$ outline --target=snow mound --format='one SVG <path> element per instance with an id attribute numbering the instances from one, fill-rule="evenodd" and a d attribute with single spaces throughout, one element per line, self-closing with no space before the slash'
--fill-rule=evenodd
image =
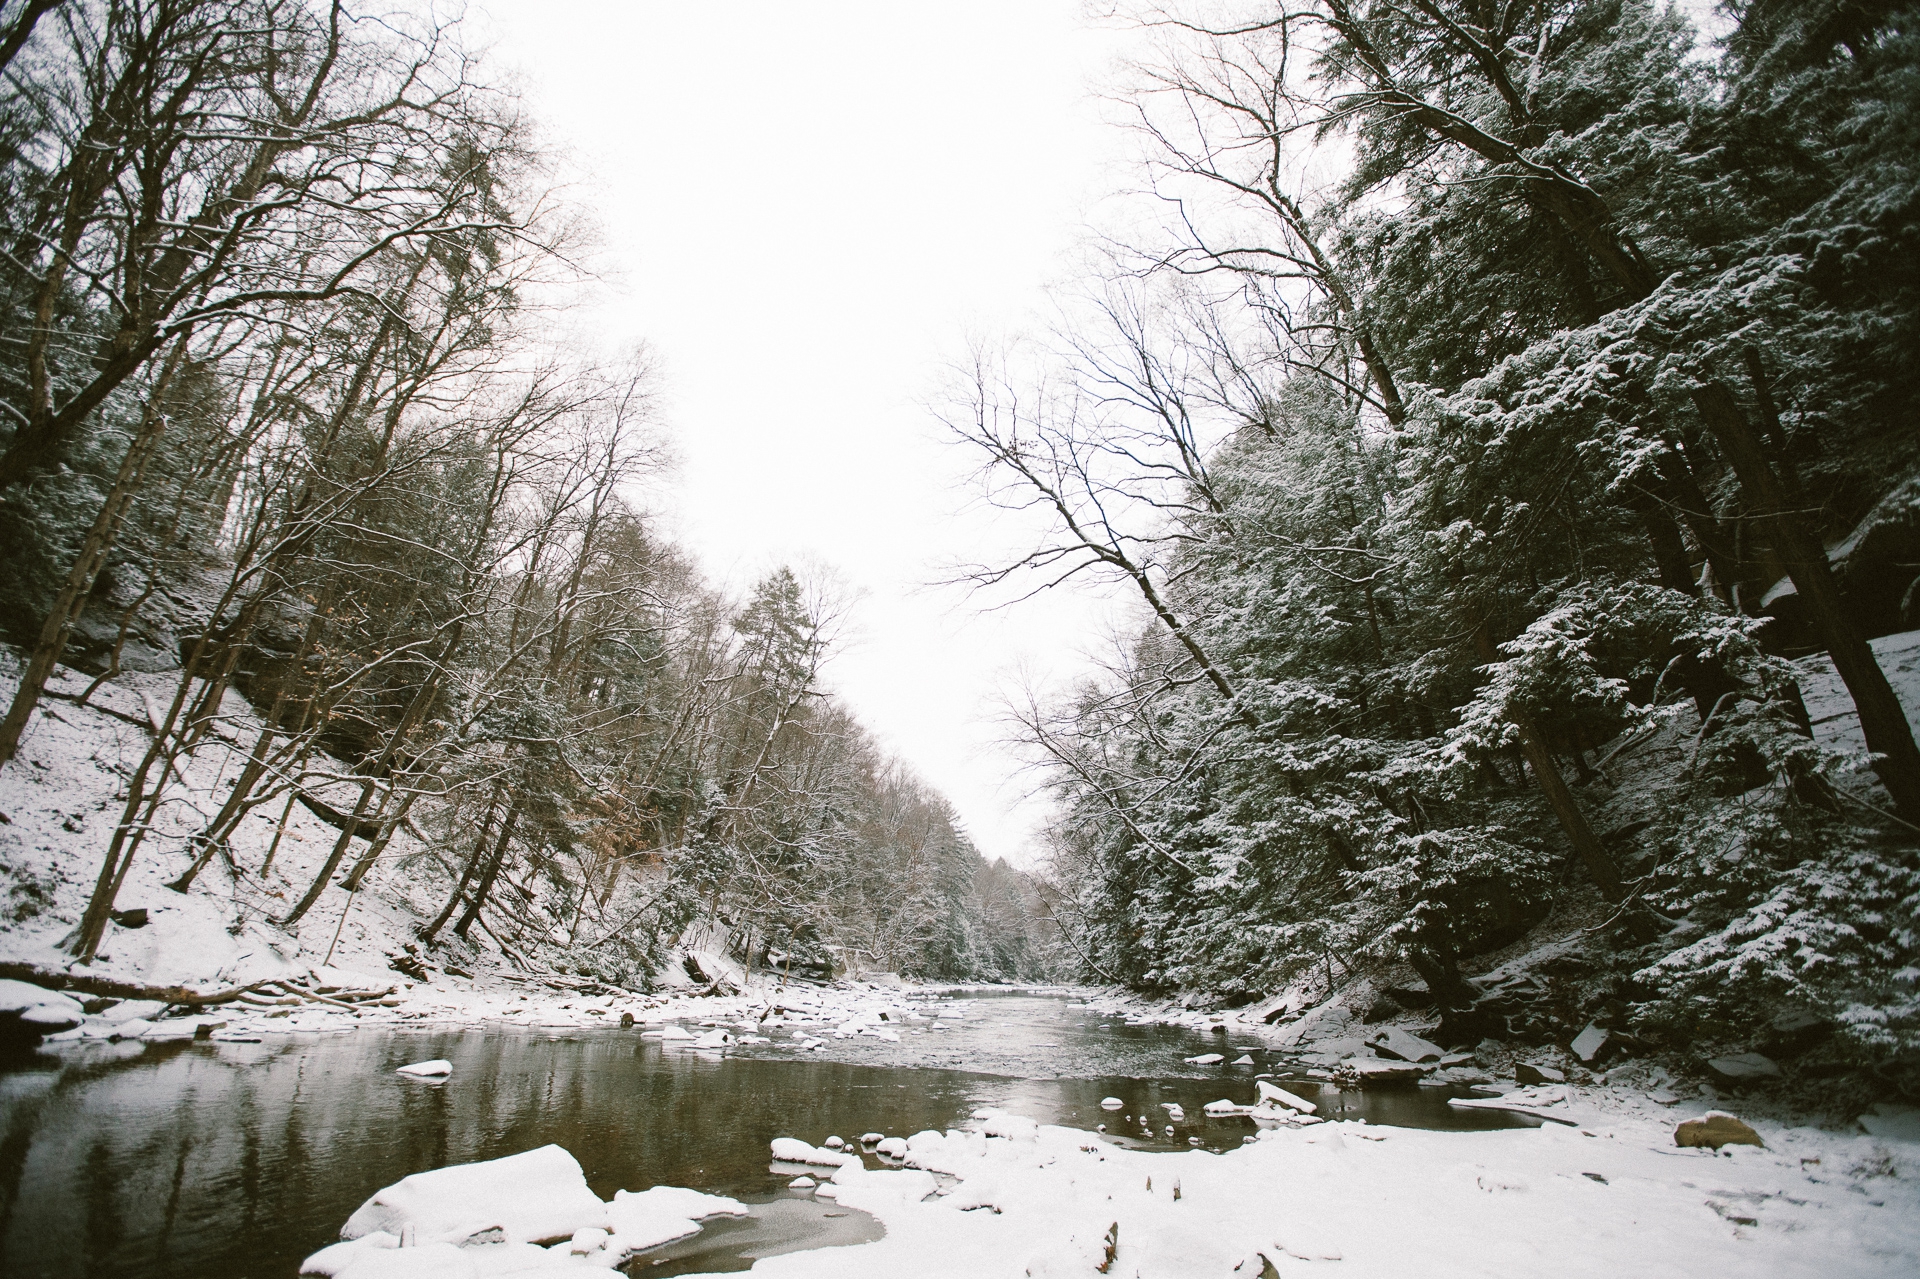
<path id="1" fill-rule="evenodd" d="M 497 1228 L 509 1242 L 543 1242 L 566 1239 L 584 1227 L 605 1227 L 609 1209 L 588 1189 L 581 1166 L 568 1151 L 554 1144 L 499 1159 L 416 1173 L 380 1191 L 354 1212 L 342 1229 L 343 1239 L 355 1240 L 379 1231 L 422 1244 L 432 1241 L 459 1243 L 483 1232 Z"/>
<path id="2" fill-rule="evenodd" d="M 451 1075 L 453 1068 L 451 1062 L 444 1059 L 435 1059 L 398 1067 L 396 1073 L 417 1077 L 442 1077 Z"/>
<path id="3" fill-rule="evenodd" d="M 795 1138 L 774 1138 L 770 1143 L 773 1159 L 786 1162 L 835 1167 L 861 1163 L 860 1155 L 817 1148 L 806 1142 Z"/>
<path id="4" fill-rule="evenodd" d="M 661 1186 L 640 1193 L 619 1190 L 605 1212 L 612 1238 L 606 1245 L 609 1252 L 632 1253 L 697 1234 L 700 1219 L 717 1216 L 746 1216 L 749 1210 L 737 1200 L 682 1188 Z"/>

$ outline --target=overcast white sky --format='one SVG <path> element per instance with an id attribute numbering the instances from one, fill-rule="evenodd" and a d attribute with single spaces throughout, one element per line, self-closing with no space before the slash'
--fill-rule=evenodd
<path id="1" fill-rule="evenodd" d="M 661 356 L 679 472 L 669 491 L 668 526 L 717 579 L 742 587 L 781 562 L 828 565 L 860 596 L 850 641 L 828 676 L 876 736 L 952 800 L 981 851 L 1023 862 L 1034 816 L 992 718 L 999 689 L 1020 669 L 1065 679 L 1097 638 L 1107 606 L 1089 596 L 1047 598 L 996 614 L 956 590 L 926 590 L 943 565 L 1020 544 L 1021 531 L 969 505 L 968 458 L 945 444 L 921 406 L 968 338 L 1029 327 L 1045 306 L 1044 285 L 1061 277 L 1100 199 L 1122 181 L 1123 141 L 1089 93 L 1126 37 L 1085 24 L 1080 0 L 1029 0 L 668 3 L 662 0 L 477 0 L 472 26 L 499 65 L 522 75 L 527 104 L 584 179 L 574 195 L 603 225 L 613 285 L 582 326 L 611 348 L 642 338 Z"/>

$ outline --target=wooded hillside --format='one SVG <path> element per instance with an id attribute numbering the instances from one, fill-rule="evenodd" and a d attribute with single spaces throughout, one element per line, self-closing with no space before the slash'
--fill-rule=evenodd
<path id="1" fill-rule="evenodd" d="M 96 956 L 131 867 L 161 858 L 176 892 L 229 891 L 295 931 L 323 901 L 330 921 L 364 884 L 425 906 L 417 943 L 474 942 L 509 960 L 643 983 L 693 920 L 719 927 L 744 962 L 827 963 L 830 947 L 864 954 L 864 965 L 944 977 L 1043 976 L 1056 943 L 1035 886 L 975 852 L 945 801 L 875 745 L 821 681 L 841 609 L 827 590 L 777 569 L 737 600 L 716 589 L 653 525 L 645 498 L 671 477 L 646 354 L 580 354 L 562 328 L 591 236 L 510 93 L 429 6 L 392 11 L 294 0 L 17 0 L 0 7 L 0 200 L 7 244 L 0 268 L 0 619 L 21 652 L 22 677 L 0 730 L 0 766 L 19 777 L 60 662 L 99 679 L 58 695 L 88 703 L 108 680 L 142 674 L 144 751 L 116 766 L 110 833 L 76 851 L 98 874 L 65 948 L 83 962 Z M 296 804 L 338 832 L 304 882 L 278 888 L 270 864 Z M 16 924 L 52 910 L 37 851 L 10 852 Z M 197 789 L 196 755 L 219 776 Z"/>
<path id="2" fill-rule="evenodd" d="M 1589 1018 L 1655 1045 L 1750 1043 L 1785 1009 L 1839 1027 L 1838 1060 L 1909 1069 L 1920 1031 L 1914 982 L 1920 886 L 1920 750 L 1868 639 L 1920 626 L 1919 328 L 1920 10 L 1877 0 L 1736 0 L 1702 33 L 1680 11 L 1640 0 L 1316 2 L 1182 4 L 1136 17 L 1153 50 L 1126 71 L 1118 109 L 1139 138 L 1151 214 L 1115 240 L 1046 336 L 978 351 L 947 403 L 948 426 L 977 449 L 994 500 L 1046 514 L 1053 532 L 1019 563 L 981 566 L 983 584 L 1103 577 L 1138 596 L 1144 622 L 1101 679 L 1017 710 L 1060 800 L 1054 867 L 1090 970 L 1116 982 L 1230 1002 L 1406 961 L 1424 977 L 1451 1040 L 1567 1037 Z M 1522 1013 L 1464 980 L 1462 963 L 1514 942 L 1554 912 L 1607 942 L 1605 970 L 1551 1020 Z M 1863 729 L 1871 763 L 1815 743 L 1791 658 L 1829 653 Z"/>

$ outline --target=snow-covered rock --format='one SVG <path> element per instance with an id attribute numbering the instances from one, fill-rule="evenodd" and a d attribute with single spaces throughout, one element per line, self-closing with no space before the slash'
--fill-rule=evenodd
<path id="1" fill-rule="evenodd" d="M 450 1076 L 453 1070 L 452 1062 L 444 1059 L 434 1059 L 398 1067 L 395 1073 L 424 1078 Z"/>
<path id="2" fill-rule="evenodd" d="M 342 1229 L 342 1237 L 351 1241 L 378 1231 L 421 1243 L 438 1239 L 458 1243 L 489 1229 L 499 1228 L 509 1242 L 545 1242 L 570 1238 L 578 1229 L 606 1226 L 609 1208 L 588 1189 L 581 1166 L 567 1150 L 552 1144 L 503 1158 L 417 1173 L 377 1192 L 352 1214 Z"/>
<path id="3" fill-rule="evenodd" d="M 626 1255 L 698 1233 L 700 1220 L 716 1216 L 746 1216 L 749 1209 L 737 1200 L 676 1187 L 656 1187 L 644 1192 L 617 1191 L 611 1204 L 605 1206 L 605 1221 L 611 1232 L 610 1250 Z"/>
<path id="4" fill-rule="evenodd" d="M 839 1167 L 851 1162 L 856 1164 L 860 1163 L 860 1156 L 851 1153 L 817 1148 L 806 1142 L 795 1138 L 773 1138 L 770 1143 L 772 1157 L 779 1161 L 831 1167 Z"/>
<path id="5" fill-rule="evenodd" d="M 1264 1106 L 1283 1107 L 1302 1113 L 1311 1114 L 1317 1112 L 1317 1104 L 1264 1080 L 1256 1081 L 1256 1090 L 1259 1103 Z"/>
<path id="6" fill-rule="evenodd" d="M 1417 1063 L 1439 1062 L 1444 1055 L 1444 1049 L 1404 1030 L 1390 1027 L 1373 1034 L 1367 1041 L 1379 1055 L 1398 1060 Z"/>

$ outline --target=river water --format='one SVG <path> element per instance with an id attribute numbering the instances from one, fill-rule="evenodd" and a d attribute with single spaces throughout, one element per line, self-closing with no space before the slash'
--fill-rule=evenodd
<path id="1" fill-rule="evenodd" d="M 928 1022 L 903 1025 L 899 1044 L 860 1035 L 804 1054 L 774 1043 L 703 1054 L 631 1030 L 365 1029 L 343 1035 L 280 1035 L 258 1044 L 71 1044 L 0 1062 L 0 1273 L 15 1279 L 96 1276 L 292 1279 L 303 1257 L 337 1238 L 338 1227 L 371 1193 L 413 1172 L 557 1143 L 576 1155 L 597 1195 L 667 1183 L 735 1196 L 757 1205 L 747 1222 L 712 1224 L 695 1239 L 629 1262 L 629 1272 L 654 1276 L 745 1268 L 760 1254 L 874 1238 L 881 1228 L 868 1217 L 790 1194 L 767 1160 L 770 1138 L 908 1134 L 956 1126 L 979 1106 L 1004 1106 L 1042 1121 L 1110 1131 L 1109 1139 L 1144 1148 L 1228 1150 L 1255 1129 L 1248 1119 L 1207 1119 L 1200 1107 L 1220 1097 L 1250 1103 L 1255 1073 L 1288 1074 L 1286 1061 L 1236 1037 L 1128 1025 L 1063 996 L 1000 995 L 923 1002 Z M 1448 1091 L 1424 1088 L 1345 1093 L 1314 1083 L 1287 1083 L 1329 1117 L 1422 1127 L 1483 1128 L 1529 1123 L 1517 1117 L 1447 1108 Z M 396 1066 L 442 1056 L 455 1066 L 443 1083 L 395 1075 Z M 1183 1059 L 1206 1052 L 1254 1056 L 1254 1065 L 1189 1066 Z M 1169 1135 L 1166 1102 L 1186 1110 Z M 1108 1095 L 1126 1103 L 1117 1113 L 1100 1109 Z"/>

